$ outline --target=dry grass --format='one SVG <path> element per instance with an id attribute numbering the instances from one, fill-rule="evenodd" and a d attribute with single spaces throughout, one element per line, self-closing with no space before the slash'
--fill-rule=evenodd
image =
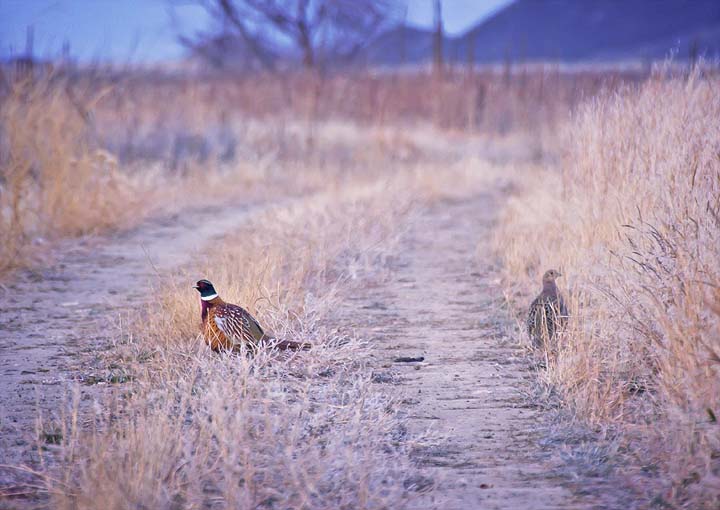
<path id="1" fill-rule="evenodd" d="M 499 73 L 490 71 L 448 72 L 440 82 L 421 72 L 404 75 L 374 75 L 367 73 L 329 77 L 321 81 L 296 73 L 284 77 L 209 75 L 203 77 L 97 68 L 80 70 L 60 67 L 21 72 L 0 68 L 0 266 L 0 272 L 29 265 L 44 241 L 132 226 L 152 214 L 194 205 L 192 194 L 201 185 L 218 199 L 250 200 L 261 192 L 279 195 L 322 189 L 329 179 L 322 165 L 328 153 L 346 169 L 363 169 L 389 157 L 407 163 L 418 160 L 422 151 L 403 134 L 411 126 L 433 126 L 436 131 L 472 132 L 495 138 L 520 133 L 530 138 L 536 152 L 543 151 L 555 128 L 584 96 L 595 94 L 602 87 L 640 79 L 639 73 L 564 73 L 555 67 Z M 327 127 L 355 124 L 371 137 L 334 140 Z M 306 167 L 278 175 L 272 168 L 282 162 L 310 162 L 318 172 L 311 175 Z M 431 135 L 423 140 L 434 150 L 435 140 Z"/>
<path id="2" fill-rule="evenodd" d="M 604 426 L 619 426 L 629 441 L 639 466 L 659 466 L 662 492 L 653 494 L 656 500 L 698 508 L 716 508 L 720 500 L 720 427 L 716 419 L 720 408 L 720 123 L 719 80 L 696 73 L 686 78 L 653 79 L 638 88 L 629 88 L 594 99 L 580 109 L 566 134 L 567 150 L 561 173 L 545 168 L 525 176 L 521 193 L 507 205 L 497 243 L 515 294 L 525 299 L 538 290 L 542 270 L 557 266 L 565 275 L 572 316 L 568 330 L 552 345 L 546 380 L 560 389 L 564 398 L 582 419 Z"/>
<path id="3" fill-rule="evenodd" d="M 130 185 L 119 178 L 114 158 L 92 143 L 82 113 L 64 91 L 63 84 L 49 79 L 38 82 L 27 79 L 13 82 L 10 90 L 0 103 L 0 231 L 0 272 L 10 267 L 23 264 L 24 248 L 38 238 L 77 235 L 96 231 L 111 226 L 122 225 L 128 220 L 126 212 L 136 206 Z"/>
<path id="4" fill-rule="evenodd" d="M 541 75 L 448 74 L 444 82 L 430 83 L 425 75 L 334 77 L 318 88 L 292 76 L 287 82 L 217 78 L 206 80 L 127 76 L 53 78 L 14 83 L 1 102 L 0 270 L 23 264 L 37 237 L 54 238 L 128 226 L 165 207 L 207 206 L 206 198 L 257 201 L 261 196 L 276 204 L 172 278 L 158 284 L 149 312 L 123 333 L 112 362 L 136 379 L 97 405 L 91 414 L 77 401 L 61 424 L 59 457 L 49 457 L 45 472 L 54 507 L 94 508 L 101 499 L 107 508 L 402 508 L 411 498 L 413 478 L 405 450 L 412 445 L 388 397 L 371 381 L 372 347 L 335 324 L 335 310 L 354 288 L 383 278 L 398 226 L 414 199 L 424 202 L 487 183 L 474 174 L 480 139 L 463 133 L 533 133 L 527 160 L 541 154 L 555 130 L 584 96 L 594 94 L 606 81 L 597 75 L 567 77 L 542 71 Z M 521 194 L 507 205 L 497 242 L 509 275 L 521 297 L 533 293 L 544 268 L 559 267 L 569 281 L 572 325 L 553 347 L 546 376 L 585 421 L 623 426 L 645 464 L 661 463 L 676 500 L 711 507 L 718 489 L 719 425 L 709 420 L 720 412 L 718 387 L 720 180 L 718 176 L 718 81 L 695 76 L 688 80 L 656 80 L 593 100 L 581 108 L 571 126 L 563 172 L 531 168 L 519 179 Z M 197 297 L 189 286 L 200 277 L 210 278 L 228 301 L 243 304 L 279 337 L 313 342 L 313 350 L 288 356 L 267 351 L 252 358 L 211 354 L 199 339 Z M 504 172 L 489 166 L 485 178 L 496 179 Z M 509 157 L 496 143 L 497 160 Z M 614 76 L 616 82 L 637 78 Z"/>
<path id="5" fill-rule="evenodd" d="M 412 198 L 407 179 L 396 179 L 276 206 L 262 214 L 248 219 L 248 224 L 156 291 L 156 301 L 118 347 L 120 357 L 113 361 L 138 376 L 133 384 L 101 403 L 84 427 L 78 426 L 78 403 L 65 421 L 60 465 L 48 470 L 49 487 L 55 508 L 94 508 L 101 499 L 105 508 L 403 508 L 414 490 L 406 449 L 412 445 L 393 409 L 393 400 L 371 381 L 371 347 L 364 340 L 332 326 L 335 309 L 354 287 L 382 279 L 394 244 L 397 225 L 407 213 Z M 228 301 L 242 304 L 279 337 L 313 342 L 313 350 L 287 355 L 267 350 L 254 357 L 213 354 L 199 338 L 199 308 L 192 282 L 201 277 L 209 277 Z"/>
<path id="6" fill-rule="evenodd" d="M 139 72 L 115 73 L 79 73 L 78 80 L 98 80 L 102 86 L 115 85 L 98 105 L 98 119 L 113 120 L 120 116 L 134 128 L 126 140 L 151 135 L 154 127 L 174 125 L 207 137 L 207 132 L 197 132 L 199 126 L 226 127 L 238 116 L 257 119 L 282 116 L 305 120 L 310 116 L 315 120 L 352 119 L 364 125 L 395 125 L 429 121 L 445 129 L 472 130 L 494 133 L 552 127 L 565 120 L 569 111 L 585 98 L 593 96 L 605 88 L 615 88 L 625 83 L 643 81 L 647 75 L 644 71 L 598 71 L 566 72 L 551 64 L 546 66 L 519 66 L 501 71 L 489 69 L 459 69 L 445 73 L 441 79 L 424 71 L 397 73 L 357 72 L 331 75 L 321 79 L 301 73 L 289 73 L 285 75 L 232 74 L 224 73 L 192 75 Z M 119 127 L 102 122 L 102 133 L 117 131 Z M 156 107 L 160 100 L 168 107 L 160 110 Z"/>
<path id="7" fill-rule="evenodd" d="M 135 130 L 132 118 L 103 119 L 107 97 L 116 91 L 114 86 L 73 80 L 61 73 L 39 77 L 15 77 L 0 97 L 0 272 L 33 264 L 40 247 L 64 238 L 126 228 L 134 225 L 151 215 L 196 206 L 204 207 L 228 200 L 252 202 L 263 196 L 281 198 L 334 187 L 355 169 L 363 169 L 388 153 L 376 136 L 335 140 L 337 128 L 318 128 L 315 133 L 317 149 L 310 153 L 305 149 L 305 128 L 297 123 L 276 123 L 250 120 L 242 125 L 243 145 L 241 153 L 223 161 L 217 153 L 212 160 L 199 160 L 185 150 L 192 145 L 192 137 L 175 144 L 184 149 L 173 157 L 161 152 L 153 154 L 154 159 L 128 162 L 105 148 L 114 148 L 106 133 L 113 130 Z M 154 125 L 159 130 L 177 128 L 169 121 Z M 352 159 L 352 164 L 341 168 L 336 164 L 339 158 Z M 196 193 L 201 188 L 211 200 L 200 200 Z M 293 163 L 276 165 L 282 159 Z"/>

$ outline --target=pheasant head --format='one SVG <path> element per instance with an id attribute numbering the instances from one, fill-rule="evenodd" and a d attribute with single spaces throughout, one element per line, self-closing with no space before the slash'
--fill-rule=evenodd
<path id="1" fill-rule="evenodd" d="M 201 301 L 211 301 L 219 296 L 215 289 L 212 283 L 209 280 L 203 279 L 198 281 L 194 287 L 200 293 Z"/>
<path id="2" fill-rule="evenodd" d="M 218 303 L 222 303 L 212 283 L 209 280 L 203 279 L 198 281 L 194 287 L 200 293 L 201 305 L 201 317 L 204 324 L 207 320 L 209 308 Z"/>
<path id="3" fill-rule="evenodd" d="M 548 291 L 557 292 L 556 282 L 556 278 L 563 276 L 558 270 L 550 269 L 544 273 L 542 280 L 543 286 L 543 291 Z"/>

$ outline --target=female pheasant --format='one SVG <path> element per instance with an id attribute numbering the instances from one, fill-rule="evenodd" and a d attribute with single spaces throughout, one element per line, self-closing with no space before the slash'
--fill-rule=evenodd
<path id="1" fill-rule="evenodd" d="M 269 344 L 279 350 L 292 350 L 309 349 L 312 344 L 284 340 L 276 342 L 274 338 L 266 334 L 252 315 L 243 308 L 233 304 L 227 303 L 221 299 L 210 281 L 204 279 L 198 281 L 194 287 L 200 293 L 204 340 L 216 352 L 222 350 L 232 350 L 244 345 L 252 350 L 263 344 Z"/>
<path id="2" fill-rule="evenodd" d="M 528 333 L 534 346 L 538 347 L 553 338 L 558 329 L 567 325 L 568 313 L 567 308 L 563 298 L 558 291 L 555 279 L 563 275 L 557 271 L 552 269 L 545 272 L 542 279 L 543 287 L 542 291 L 530 305 L 527 322 Z"/>

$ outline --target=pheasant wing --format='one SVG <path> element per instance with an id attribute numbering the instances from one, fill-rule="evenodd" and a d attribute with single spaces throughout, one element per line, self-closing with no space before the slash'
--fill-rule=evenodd
<path id="1" fill-rule="evenodd" d="M 254 317 L 253 317 L 247 312 L 243 310 L 245 312 L 244 316 L 247 322 L 247 329 L 249 333 L 256 342 L 259 342 L 268 338 L 268 337 Z"/>
<path id="2" fill-rule="evenodd" d="M 224 305 L 215 312 L 215 321 L 219 329 L 229 338 L 236 342 L 240 342 L 244 341 L 251 342 L 258 342 L 264 338 L 264 332 L 256 320 L 243 308 L 235 305 Z"/>

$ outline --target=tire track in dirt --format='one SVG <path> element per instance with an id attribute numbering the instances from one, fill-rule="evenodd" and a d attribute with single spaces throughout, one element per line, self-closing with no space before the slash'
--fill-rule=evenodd
<path id="1" fill-rule="evenodd" d="M 395 273 L 388 283 L 355 296 L 347 313 L 355 328 L 378 343 L 384 370 L 374 375 L 377 382 L 396 382 L 403 399 L 400 412 L 408 418 L 410 433 L 421 433 L 429 429 L 441 435 L 437 443 L 415 449 L 413 455 L 433 481 L 435 488 L 420 497 L 415 508 L 466 509 L 536 509 L 591 508 L 596 502 L 575 495 L 565 486 L 569 480 L 560 476 L 554 454 L 541 446 L 544 415 L 529 400 L 535 377 L 528 359 L 513 337 L 514 329 L 503 307 L 502 292 L 491 254 L 490 239 L 498 197 L 488 193 L 468 199 L 443 201 L 417 217 L 404 237 Z M 423 364 L 391 363 L 399 356 L 425 356 Z"/>
<path id="2" fill-rule="evenodd" d="M 408 418 L 411 435 L 431 429 L 442 436 L 434 445 L 417 448 L 412 455 L 434 481 L 435 489 L 420 496 L 414 508 L 470 509 L 481 508 L 590 508 L 594 502 L 580 499 L 564 486 L 567 480 L 556 474 L 552 452 L 541 448 L 543 413 L 527 403 L 534 377 L 530 364 L 512 336 L 513 329 L 502 308 L 500 282 L 494 271 L 489 242 L 498 197 L 488 192 L 469 199 L 443 201 L 416 216 L 404 238 L 392 278 L 386 284 L 359 292 L 342 307 L 346 322 L 377 342 L 384 369 L 376 372 L 378 382 L 396 382 L 403 397 L 401 412 Z M 58 250 L 58 261 L 49 270 L 16 274 L 5 286 L 0 319 L 0 383 L 5 390 L 0 395 L 0 464 L 33 463 L 37 407 L 46 415 L 60 408 L 68 382 L 93 369 L 97 350 L 107 348 L 117 333 L 116 318 L 148 302 L 153 283 L 209 244 L 237 226 L 254 211 L 265 209 L 259 205 L 220 209 L 209 209 L 154 222 L 112 239 L 69 242 Z M 391 363 L 394 357 L 423 355 L 426 362 L 418 367 Z M 17 473 L 0 470 L 0 487 L 18 483 Z M 81 386 L 82 394 L 92 401 L 94 386 Z"/>
<path id="3" fill-rule="evenodd" d="M 0 407 L 0 465 L 37 465 L 36 441 L 36 421 L 39 410 L 47 420 L 60 411 L 67 396 L 68 383 L 102 369 L 99 359 L 102 350 L 108 349 L 118 333 L 117 321 L 120 317 L 152 300 L 152 291 L 161 276 L 165 276 L 242 223 L 252 212 L 266 209 L 262 204 L 208 208 L 148 222 L 131 231 L 112 237 L 67 241 L 57 248 L 52 266 L 42 270 L 18 272 L 10 277 L 0 289 L 3 305 L 0 309 Z M 11 488 L 28 478 L 17 471 L 0 469 L 0 488 Z M 81 400 L 89 402 L 98 390 L 95 386 L 81 385 Z"/>

